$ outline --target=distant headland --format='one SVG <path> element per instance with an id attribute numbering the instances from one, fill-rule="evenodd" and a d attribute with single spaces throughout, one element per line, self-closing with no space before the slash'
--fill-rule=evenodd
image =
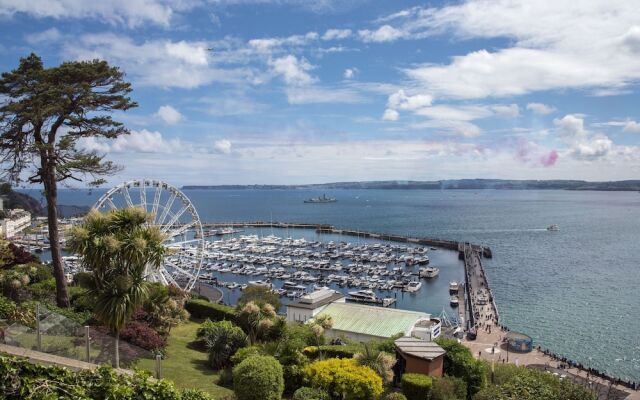
<path id="1" fill-rule="evenodd" d="M 188 190 L 201 189 L 215 189 L 219 190 L 242 189 L 310 189 L 318 190 L 329 189 L 423 189 L 434 190 L 457 189 L 471 189 L 475 190 L 490 189 L 517 190 L 579 190 L 608 191 L 640 191 L 640 180 L 609 181 L 603 182 L 591 182 L 579 180 L 514 180 L 492 179 L 460 179 L 458 180 L 421 181 L 404 181 L 398 180 L 380 181 L 343 182 L 316 184 L 282 185 L 186 185 L 181 188 Z"/>

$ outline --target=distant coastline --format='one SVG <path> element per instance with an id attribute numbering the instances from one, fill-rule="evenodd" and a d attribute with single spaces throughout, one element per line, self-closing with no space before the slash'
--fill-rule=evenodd
<path id="1" fill-rule="evenodd" d="M 185 185 L 181 189 L 190 190 L 204 189 L 215 190 L 246 189 L 276 190 L 281 189 L 312 189 L 316 190 L 331 189 L 411 189 L 434 190 L 467 189 L 477 190 L 490 189 L 517 190 L 578 190 L 583 191 L 587 190 L 596 191 L 640 191 L 640 180 L 609 181 L 603 182 L 591 182 L 579 180 L 513 180 L 491 179 L 462 179 L 458 180 L 420 181 L 374 181 L 352 182 L 340 182 L 317 184 L 285 185 Z"/>

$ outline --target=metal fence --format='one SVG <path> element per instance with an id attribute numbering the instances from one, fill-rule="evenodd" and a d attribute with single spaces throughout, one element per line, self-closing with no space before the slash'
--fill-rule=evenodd
<path id="1" fill-rule="evenodd" d="M 28 349 L 95 364 L 113 365 L 115 357 L 115 339 L 104 327 L 94 326 L 84 326 L 65 316 L 48 309 L 39 303 L 36 307 L 35 326 L 28 326 L 16 323 L 8 326 L 4 329 L 4 342 L 9 345 Z M 119 344 L 120 366 L 124 368 L 140 368 L 152 372 L 157 378 L 161 378 L 161 355 L 120 340 Z"/>

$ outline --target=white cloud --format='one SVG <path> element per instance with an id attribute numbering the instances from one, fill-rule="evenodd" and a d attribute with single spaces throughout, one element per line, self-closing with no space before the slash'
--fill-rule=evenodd
<path id="1" fill-rule="evenodd" d="M 352 33 L 351 29 L 328 29 L 322 36 L 322 40 L 339 40 L 349 38 L 352 34 Z"/>
<path id="2" fill-rule="evenodd" d="M 51 28 L 40 32 L 34 33 L 29 34 L 25 36 L 25 39 L 28 43 L 33 44 L 43 43 L 54 42 L 58 41 L 62 36 L 62 35 L 57 28 Z"/>
<path id="3" fill-rule="evenodd" d="M 401 89 L 396 92 L 392 94 L 388 97 L 387 107 L 392 109 L 396 109 L 412 111 L 431 105 L 433 98 L 432 96 L 425 94 L 407 95 L 404 90 Z"/>
<path id="4" fill-rule="evenodd" d="M 382 117 L 383 120 L 391 121 L 395 121 L 399 119 L 399 112 L 394 109 L 386 108 Z"/>
<path id="5" fill-rule="evenodd" d="M 343 77 L 346 79 L 352 79 L 359 71 L 358 69 L 354 67 L 355 68 L 348 68 L 344 70 Z"/>
<path id="6" fill-rule="evenodd" d="M 239 59 L 237 55 L 218 52 L 214 61 L 206 50 L 208 44 L 204 42 L 195 42 L 163 40 L 149 40 L 138 44 L 128 37 L 106 33 L 101 34 L 87 34 L 65 44 L 63 52 L 65 57 L 83 60 L 88 60 L 96 58 L 104 59 L 122 68 L 137 84 L 147 86 L 193 88 L 214 82 L 233 83 L 252 81 L 254 77 L 254 72 L 240 66 L 219 68 L 216 64 L 245 62 L 245 58 Z"/>
<path id="7" fill-rule="evenodd" d="M 520 110 L 518 104 L 507 104 L 509 105 L 501 104 L 492 105 L 488 108 L 497 115 L 502 116 L 514 118 L 519 116 Z"/>
<path id="8" fill-rule="evenodd" d="M 263 38 L 249 40 L 248 45 L 253 48 L 261 52 L 267 53 L 273 51 L 273 49 L 285 46 L 301 46 L 313 41 L 317 41 L 319 37 L 318 33 L 314 32 L 309 32 L 302 35 L 294 35 L 287 37 Z"/>
<path id="9" fill-rule="evenodd" d="M 623 131 L 627 132 L 640 133 L 640 123 L 630 120 L 625 123 L 625 124 L 623 128 Z"/>
<path id="10" fill-rule="evenodd" d="M 573 114 L 569 114 L 560 119 L 554 119 L 554 123 L 558 128 L 561 135 L 569 138 L 578 137 L 583 137 L 587 135 L 587 131 L 584 126 L 584 117 L 580 115 Z"/>
<path id="11" fill-rule="evenodd" d="M 403 32 L 389 25 L 384 25 L 375 30 L 370 30 L 366 29 L 357 31 L 359 36 L 364 42 L 389 42 L 394 41 L 404 36 Z"/>
<path id="12" fill-rule="evenodd" d="M 159 0 L 106 0 L 96 1 L 74 0 L 31 0 L 9 1 L 0 1 L 0 16 L 10 17 L 18 13 L 24 13 L 37 18 L 53 18 L 57 19 L 72 18 L 93 18 L 113 24 L 124 25 L 135 27 L 147 22 L 159 25 L 168 26 L 174 9 L 180 6 L 171 7 L 170 2 Z"/>
<path id="13" fill-rule="evenodd" d="M 78 145 L 83 149 L 96 151 L 102 153 L 177 153 L 185 149 L 184 145 L 177 139 L 165 140 L 159 131 L 149 131 L 144 129 L 139 131 L 131 129 L 131 133 L 127 135 L 122 135 L 113 140 L 99 139 L 92 137 L 82 138 L 78 141 Z"/>
<path id="14" fill-rule="evenodd" d="M 526 105 L 526 109 L 531 111 L 535 114 L 542 115 L 546 115 L 555 112 L 556 110 L 555 108 L 549 105 L 547 105 L 543 103 L 539 103 L 533 102 L 534 103 L 529 103 Z"/>
<path id="15" fill-rule="evenodd" d="M 232 144 L 230 140 L 226 139 L 222 139 L 214 142 L 214 149 L 219 152 L 225 154 L 230 154 L 232 149 Z"/>
<path id="16" fill-rule="evenodd" d="M 307 72 L 314 68 L 310 63 L 303 58 L 299 59 L 293 55 L 288 55 L 283 57 L 277 58 L 269 61 L 269 64 L 275 73 L 281 75 L 287 84 L 296 85 L 304 85 L 312 83 L 316 80 Z"/>
<path id="17" fill-rule="evenodd" d="M 466 137 L 474 137 L 479 136 L 482 132 L 481 128 L 476 125 L 465 120 L 447 119 L 434 119 L 412 124 L 409 126 L 413 129 L 432 129 L 443 133 L 456 135 Z"/>
<path id="18" fill-rule="evenodd" d="M 640 79 L 640 24 L 640 10 L 634 2 L 619 0 L 588 0 L 577 2 L 550 2 L 543 0 L 521 2 L 510 0 L 475 0 L 438 8 L 415 7 L 386 18 L 380 28 L 389 33 L 383 36 L 386 40 L 413 39 L 448 33 L 461 40 L 499 38 L 511 41 L 507 47 L 491 51 L 484 49 L 453 57 L 450 63 L 439 65 L 429 65 L 407 68 L 405 73 L 430 93 L 439 97 L 466 99 L 520 95 L 533 92 L 567 88 L 592 90 L 597 93 L 606 90 L 608 94 L 618 94 L 627 85 Z"/>
<path id="19" fill-rule="evenodd" d="M 456 106 L 452 105 L 437 105 L 430 107 L 426 107 L 416 110 L 416 114 L 428 117 L 432 119 L 455 121 L 469 121 L 488 117 L 494 114 L 488 107 L 469 105 Z"/>
<path id="20" fill-rule="evenodd" d="M 290 104 L 334 103 L 348 103 L 352 104 L 359 103 L 364 103 L 368 101 L 368 99 L 364 97 L 357 91 L 349 88 L 331 87 L 321 87 L 313 85 L 308 86 L 293 86 L 286 89 L 287 98 Z"/>
<path id="21" fill-rule="evenodd" d="M 183 119 L 183 115 L 177 110 L 173 107 L 169 105 L 164 105 L 160 107 L 156 113 L 157 116 L 162 119 L 165 123 L 170 124 L 175 124 L 179 122 Z"/>
<path id="22" fill-rule="evenodd" d="M 569 146 L 569 154 L 576 159 L 586 161 L 594 161 L 608 156 L 616 147 L 608 136 L 598 133 L 592 133 L 585 128 L 584 121 L 584 116 L 577 114 L 569 114 L 560 119 L 554 119 L 554 123 L 557 127 L 560 134 Z"/>

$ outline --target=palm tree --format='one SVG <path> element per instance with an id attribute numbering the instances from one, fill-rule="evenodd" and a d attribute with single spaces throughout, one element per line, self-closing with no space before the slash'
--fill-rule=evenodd
<path id="1" fill-rule="evenodd" d="M 384 383 L 389 383 L 393 377 L 392 367 L 395 363 L 395 357 L 388 353 L 371 348 L 370 343 L 364 343 L 364 352 L 355 354 L 355 358 L 359 365 L 366 366 L 373 370 L 383 379 Z"/>
<path id="2" fill-rule="evenodd" d="M 113 209 L 105 214 L 92 210 L 82 225 L 72 228 L 68 242 L 70 249 L 81 256 L 84 267 L 93 273 L 95 287 L 92 291 L 95 297 L 94 312 L 95 318 L 115 334 L 115 367 L 119 369 L 119 333 L 136 309 L 142 305 L 148 294 L 145 276 L 148 268 L 158 268 L 164 256 L 163 236 L 157 227 L 147 225 L 151 217 L 145 210 L 138 208 Z"/>

